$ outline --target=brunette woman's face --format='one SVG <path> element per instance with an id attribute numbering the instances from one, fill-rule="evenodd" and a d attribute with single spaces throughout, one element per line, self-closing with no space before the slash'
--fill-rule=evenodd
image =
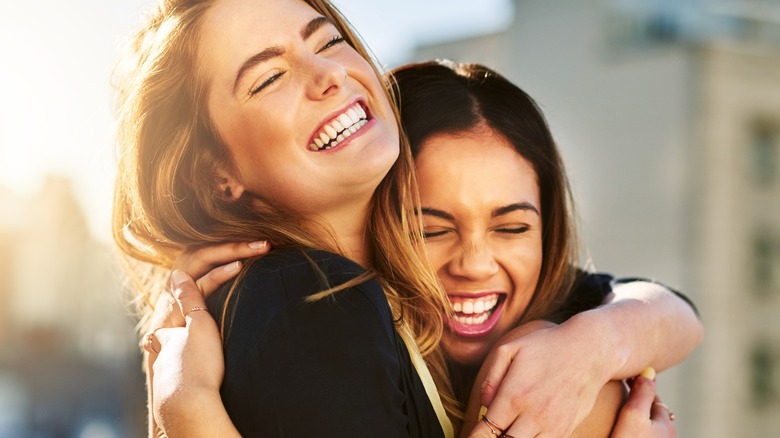
<path id="1" fill-rule="evenodd" d="M 459 364 L 476 365 L 481 363 L 494 343 L 517 324 L 535 291 L 542 262 L 542 238 L 540 200 L 537 177 L 531 165 L 504 139 L 486 128 L 455 135 L 437 135 L 424 142 L 415 161 L 419 180 L 427 253 L 448 295 L 455 315 L 448 319 L 442 342 L 449 357 Z"/>
<path id="2" fill-rule="evenodd" d="M 399 137 L 397 123 L 382 84 L 367 61 L 345 41 L 334 24 L 301 0 L 218 0 L 206 14 L 200 36 L 199 65 L 207 79 L 207 106 L 210 118 L 233 159 L 234 168 L 230 175 L 248 192 L 297 212 L 323 214 L 346 203 L 365 202 L 391 167 L 399 154 Z"/>

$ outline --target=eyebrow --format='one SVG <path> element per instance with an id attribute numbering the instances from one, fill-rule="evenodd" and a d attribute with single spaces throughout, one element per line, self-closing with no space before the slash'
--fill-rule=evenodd
<path id="1" fill-rule="evenodd" d="M 519 203 L 516 203 L 501 207 L 497 208 L 491 213 L 491 217 L 496 217 L 520 210 L 525 211 L 529 211 L 540 215 L 539 210 L 535 206 L 528 202 L 523 202 Z"/>
<path id="2" fill-rule="evenodd" d="M 492 218 L 508 214 L 515 211 L 527 211 L 541 215 L 535 206 L 528 202 L 521 202 L 508 205 L 494 209 L 491 213 Z M 424 215 L 428 215 L 451 221 L 455 220 L 454 216 L 448 212 L 428 207 L 421 207 L 420 212 Z"/>
<path id="3" fill-rule="evenodd" d="M 420 210 L 423 215 L 428 215 L 438 217 L 447 220 L 454 221 L 454 216 L 448 213 L 441 210 L 426 207 L 422 207 Z"/>
<path id="4" fill-rule="evenodd" d="M 234 84 L 233 92 L 235 93 L 238 84 L 245 73 L 256 65 L 277 57 L 282 56 L 285 52 L 284 47 L 273 46 L 263 50 L 247 59 L 238 70 Z M 300 32 L 300 35 L 303 40 L 307 40 L 318 30 L 325 25 L 334 23 L 331 19 L 323 16 L 319 16 L 307 23 Z"/>

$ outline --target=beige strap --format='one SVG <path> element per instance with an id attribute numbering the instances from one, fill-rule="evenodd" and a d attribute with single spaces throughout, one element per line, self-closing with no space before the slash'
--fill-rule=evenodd
<path id="1" fill-rule="evenodd" d="M 408 350 L 413 364 L 423 384 L 429 399 L 434 409 L 446 438 L 454 438 L 454 430 L 451 422 L 444 408 L 433 378 L 427 366 L 407 325 L 403 324 L 398 330 Z"/>

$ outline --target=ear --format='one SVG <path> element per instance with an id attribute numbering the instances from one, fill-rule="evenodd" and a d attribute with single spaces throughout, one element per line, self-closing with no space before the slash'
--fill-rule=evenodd
<path id="1" fill-rule="evenodd" d="M 220 169 L 217 171 L 218 181 L 219 181 L 217 186 L 218 194 L 224 198 L 233 201 L 237 201 L 243 194 L 245 190 L 245 187 L 231 175 L 227 173 L 224 169 Z"/>

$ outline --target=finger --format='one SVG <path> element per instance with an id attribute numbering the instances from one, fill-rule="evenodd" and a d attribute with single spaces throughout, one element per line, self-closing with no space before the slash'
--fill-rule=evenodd
<path id="1" fill-rule="evenodd" d="M 194 278 L 199 278 L 205 275 L 211 270 L 218 266 L 227 264 L 237 260 L 264 254 L 268 252 L 270 247 L 267 241 L 257 241 L 255 242 L 231 242 L 200 247 L 183 252 L 174 262 L 173 269 L 177 269 L 182 270 Z"/>
<path id="2" fill-rule="evenodd" d="M 648 418 L 651 412 L 652 405 L 656 396 L 656 389 L 654 381 L 642 376 L 637 376 L 632 383 L 631 390 L 623 409 L 633 410 L 644 415 L 644 418 Z"/>
<path id="3" fill-rule="evenodd" d="M 206 311 L 206 304 L 203 295 L 192 278 L 183 271 L 179 270 L 174 270 L 171 276 L 171 280 L 174 287 L 173 294 L 181 310 L 181 315 L 184 317 L 186 324 L 189 324 L 195 316 L 195 314 L 204 313 L 208 314 Z"/>
<path id="4" fill-rule="evenodd" d="M 531 413 L 531 407 L 525 403 L 525 399 L 516 397 L 517 388 L 505 383 L 494 392 L 494 400 L 489 406 L 488 410 L 485 414 L 494 424 L 503 429 L 508 429 L 506 433 L 517 438 L 524 437 L 534 437 L 538 431 L 537 429 L 538 425 L 534 419 L 538 420 L 540 412 Z M 501 376 L 500 380 L 496 382 L 497 387 L 507 376 Z"/>
<path id="5" fill-rule="evenodd" d="M 158 354 L 160 353 L 161 349 L 161 345 L 156 335 L 156 331 L 160 329 L 156 329 L 145 334 L 143 340 L 143 347 L 147 353 L 147 365 L 148 369 L 151 369 L 150 365 L 154 363 Z"/>
<path id="6" fill-rule="evenodd" d="M 502 435 L 505 431 L 505 429 L 501 427 L 495 422 L 491 420 L 487 420 L 483 417 L 488 413 L 480 413 L 480 419 L 468 436 L 470 438 L 495 438 Z"/>
<path id="7" fill-rule="evenodd" d="M 182 317 L 177 303 L 171 293 L 167 292 L 161 293 L 154 307 L 154 311 L 148 325 L 151 330 L 161 327 L 175 327 L 184 325 L 184 321 Z"/>
<path id="8" fill-rule="evenodd" d="M 242 264 L 239 260 L 213 269 L 195 282 L 205 297 L 207 297 L 229 280 L 236 276 L 240 271 Z"/>
<path id="9" fill-rule="evenodd" d="M 480 387 L 480 401 L 483 406 L 490 406 L 493 402 L 497 393 L 501 383 L 506 375 L 513 358 L 513 354 L 502 346 L 498 348 L 494 354 L 489 356 L 483 365 L 487 370 L 486 377 Z"/>
<path id="10" fill-rule="evenodd" d="M 654 426 L 664 428 L 667 432 L 667 436 L 675 437 L 676 433 L 676 430 L 673 422 L 675 418 L 675 415 L 668 406 L 661 402 L 657 395 L 652 403 L 650 414 L 651 421 L 653 422 Z"/>

